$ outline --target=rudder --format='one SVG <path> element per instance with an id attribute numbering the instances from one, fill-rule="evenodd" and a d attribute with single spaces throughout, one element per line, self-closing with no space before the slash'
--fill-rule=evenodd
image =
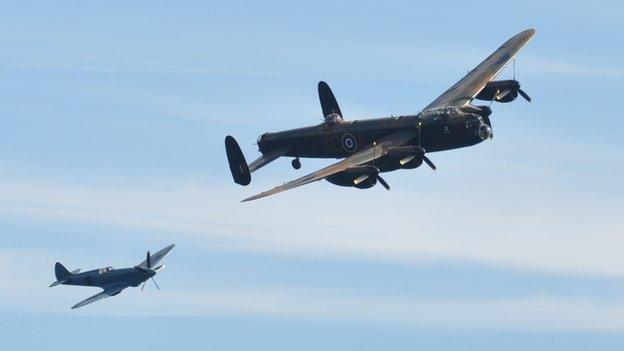
<path id="1" fill-rule="evenodd" d="M 323 116 L 325 117 L 332 114 L 337 114 L 341 117 L 343 117 L 342 113 L 335 97 L 332 91 L 327 83 L 321 80 L 318 84 L 318 92 L 320 103 L 322 108 Z"/>
<path id="2" fill-rule="evenodd" d="M 225 146 L 230 170 L 235 183 L 246 186 L 250 184 L 251 180 L 251 176 L 249 168 L 241 149 L 236 141 L 233 137 L 228 135 L 225 139 Z"/>
<path id="3" fill-rule="evenodd" d="M 55 275 L 57 279 L 57 281 L 62 281 L 68 278 L 71 274 L 60 262 L 56 262 L 55 267 Z"/>

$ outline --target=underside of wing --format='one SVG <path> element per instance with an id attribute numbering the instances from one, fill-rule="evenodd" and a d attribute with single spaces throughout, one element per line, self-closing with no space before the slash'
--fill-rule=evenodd
<path id="1" fill-rule="evenodd" d="M 362 165 L 384 156 L 392 149 L 401 145 L 412 139 L 416 136 L 414 131 L 402 131 L 393 134 L 339 162 L 293 181 L 288 182 L 282 185 L 243 200 L 243 202 L 250 201 L 276 194 L 297 187 L 316 181 L 323 179 L 329 176 L 346 170 L 352 167 Z"/>
<path id="2" fill-rule="evenodd" d="M 103 291 L 84 300 L 78 303 L 71 307 L 71 309 L 75 309 L 92 303 L 108 297 L 116 295 L 129 286 L 129 284 L 118 284 L 113 286 L 107 287 Z"/>
<path id="3" fill-rule="evenodd" d="M 150 255 L 150 263 L 151 267 L 155 267 L 170 251 L 174 248 L 175 244 L 172 244 L 168 246 L 155 253 Z M 148 269 L 147 260 L 145 260 L 137 266 L 144 269 Z"/>
<path id="4" fill-rule="evenodd" d="M 490 81 L 495 78 L 514 57 L 521 48 L 525 46 L 535 33 L 535 29 L 528 29 L 514 36 L 506 42 L 474 69 L 441 95 L 423 110 L 435 109 L 440 107 L 453 106 L 461 107 L 469 104 Z"/>

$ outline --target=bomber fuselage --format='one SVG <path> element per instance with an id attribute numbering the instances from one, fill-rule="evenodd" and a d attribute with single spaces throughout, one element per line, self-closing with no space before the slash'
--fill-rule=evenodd
<path id="1" fill-rule="evenodd" d="M 447 108 L 415 115 L 360 120 L 344 121 L 331 125 L 324 123 L 314 126 L 307 127 L 272 133 L 265 133 L 258 138 L 259 149 L 263 154 L 280 149 L 289 149 L 285 156 L 308 158 L 344 158 L 395 132 L 403 130 L 413 130 L 415 137 L 403 146 L 420 145 L 428 152 L 433 152 L 454 149 L 474 145 L 492 136 L 488 118 L 489 110 L 479 115 L 475 111 L 465 112 L 457 108 Z M 401 168 L 396 160 L 406 155 L 392 154 L 380 159 L 375 162 L 382 172 Z"/>

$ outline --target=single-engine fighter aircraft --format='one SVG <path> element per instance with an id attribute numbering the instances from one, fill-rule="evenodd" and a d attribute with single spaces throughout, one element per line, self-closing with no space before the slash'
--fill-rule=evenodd
<path id="1" fill-rule="evenodd" d="M 337 163 L 295 180 L 243 200 L 248 201 L 268 196 L 322 179 L 337 185 L 363 189 L 373 187 L 378 182 L 387 189 L 391 188 L 379 173 L 403 169 L 417 168 L 424 162 L 435 171 L 435 164 L 427 157 L 428 153 L 475 145 L 493 136 L 490 118 L 492 111 L 489 106 L 478 106 L 471 104 L 475 100 L 506 103 L 515 100 L 519 95 L 530 102 L 530 97 L 520 88 L 520 84 L 515 78 L 510 80 L 493 80 L 528 42 L 535 34 L 535 29 L 528 29 L 512 37 L 481 63 L 416 115 L 349 121 L 343 119 L 343 114 L 329 86 L 324 82 L 318 83 L 318 92 L 324 118 L 324 122 L 319 125 L 261 135 L 256 141 L 262 156 L 248 165 L 236 140 L 230 135 L 224 139 L 230 169 L 235 182 L 242 185 L 249 185 L 252 173 L 280 157 L 293 157 L 292 167 L 298 170 L 301 166 L 300 158 L 345 158 Z"/>
<path id="2" fill-rule="evenodd" d="M 102 299 L 119 294 L 123 290 L 131 286 L 136 287 L 143 283 L 141 290 L 145 287 L 145 284 L 148 279 L 152 280 L 155 286 L 160 289 L 153 277 L 166 266 L 162 265 L 152 268 L 158 264 L 172 249 L 176 245 L 172 244 L 152 255 L 148 250 L 146 260 L 133 268 L 114 269 L 110 266 L 94 270 L 79 273 L 80 269 L 69 271 L 58 261 L 55 265 L 55 275 L 57 280 L 49 286 L 52 287 L 60 284 L 67 285 L 89 286 L 100 287 L 103 291 L 78 303 L 70 308 L 75 309 Z"/>

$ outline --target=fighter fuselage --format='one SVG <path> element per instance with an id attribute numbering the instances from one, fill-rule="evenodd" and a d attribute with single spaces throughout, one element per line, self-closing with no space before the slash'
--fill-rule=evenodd
<path id="1" fill-rule="evenodd" d="M 103 287 L 119 283 L 129 282 L 131 286 L 137 286 L 157 273 L 152 270 L 142 270 L 135 268 L 127 268 L 106 270 L 109 267 L 73 274 L 62 283 L 65 285 L 71 285 L 88 286 Z"/>

